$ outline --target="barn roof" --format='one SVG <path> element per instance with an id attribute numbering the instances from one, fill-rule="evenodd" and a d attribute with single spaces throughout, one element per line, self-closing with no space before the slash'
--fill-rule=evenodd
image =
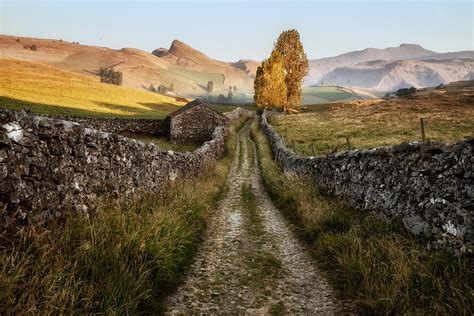
<path id="1" fill-rule="evenodd" d="M 200 99 L 196 99 L 188 103 L 184 106 L 173 112 L 169 114 L 168 113 L 168 117 L 172 118 L 191 109 L 196 106 L 201 105 L 202 105 L 206 106 L 209 110 L 213 111 L 221 116 L 223 116 L 221 113 L 212 108 L 206 103 L 202 100 Z"/>

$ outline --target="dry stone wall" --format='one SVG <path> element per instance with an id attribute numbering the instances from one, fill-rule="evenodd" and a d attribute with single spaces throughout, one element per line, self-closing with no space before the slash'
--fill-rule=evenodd
<path id="1" fill-rule="evenodd" d="M 158 192 L 177 179 L 193 177 L 213 164 L 225 151 L 225 136 L 228 129 L 224 126 L 217 127 L 212 134 L 212 139 L 193 152 L 177 153 L 162 150 L 155 145 L 86 127 L 75 122 L 32 115 L 22 112 L 0 110 L 0 226 L 5 228 L 15 223 L 43 222 L 52 217 L 71 211 L 86 212 L 95 205 L 98 197 L 103 196 L 121 197 L 141 191 Z M 114 128 L 103 128 L 110 131 Z"/>
<path id="2" fill-rule="evenodd" d="M 62 116 L 56 116 L 52 118 L 76 122 L 86 127 L 100 130 L 105 132 L 121 134 L 122 133 L 143 134 L 157 136 L 168 136 L 169 132 L 169 122 L 165 119 L 145 119 L 111 118 L 76 117 Z"/>
<path id="3" fill-rule="evenodd" d="M 474 228 L 473 224 L 474 212 L 474 139 L 452 145 L 446 145 L 435 143 L 421 143 L 417 142 L 390 147 L 365 150 L 354 150 L 336 153 L 323 157 L 302 157 L 286 147 L 284 141 L 268 121 L 269 112 L 265 112 L 261 117 L 261 129 L 268 140 L 275 160 L 286 170 L 313 179 L 316 184 L 327 188 L 337 194 L 343 196 L 354 205 L 361 208 L 379 211 L 390 218 L 397 216 L 401 217 L 407 229 L 415 235 L 426 238 L 430 246 L 436 248 L 450 248 L 457 252 L 474 252 Z"/>

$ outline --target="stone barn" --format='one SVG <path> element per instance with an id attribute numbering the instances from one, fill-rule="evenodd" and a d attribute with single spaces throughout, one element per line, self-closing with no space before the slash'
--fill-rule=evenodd
<path id="1" fill-rule="evenodd" d="M 214 129 L 218 126 L 228 125 L 229 119 L 219 112 L 213 109 L 206 103 L 199 99 L 195 99 L 176 111 L 171 113 L 166 117 L 169 125 L 169 140 L 173 143 L 201 143 L 211 139 Z"/>

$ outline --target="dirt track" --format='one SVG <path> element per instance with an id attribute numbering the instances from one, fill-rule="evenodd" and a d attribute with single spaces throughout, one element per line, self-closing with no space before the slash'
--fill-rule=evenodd
<path id="1" fill-rule="evenodd" d="M 208 229 L 206 239 L 189 272 L 187 280 L 167 302 L 168 314 L 234 314 L 255 315 L 278 314 L 336 314 L 341 311 L 340 304 L 335 298 L 332 290 L 315 266 L 315 264 L 298 241 L 279 212 L 272 203 L 263 187 L 254 144 L 249 135 L 249 124 L 246 124 L 239 133 L 239 139 L 237 150 L 228 181 L 228 189 Z"/>

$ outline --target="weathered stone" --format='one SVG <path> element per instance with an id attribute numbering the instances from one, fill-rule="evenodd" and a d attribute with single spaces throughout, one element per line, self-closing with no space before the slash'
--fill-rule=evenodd
<path id="1" fill-rule="evenodd" d="M 389 217 L 401 216 L 407 229 L 413 233 L 431 240 L 432 246 L 436 248 L 442 247 L 464 251 L 474 252 L 473 219 L 474 211 L 474 184 L 472 179 L 474 160 L 474 139 L 451 145 L 415 142 L 384 148 L 340 152 L 323 157 L 301 157 L 286 147 L 281 137 L 267 121 L 269 113 L 265 111 L 261 118 L 261 129 L 268 140 L 275 160 L 280 164 L 285 171 L 291 171 L 301 176 L 313 178 L 316 184 L 344 197 L 355 206 L 381 211 Z"/>
<path id="2" fill-rule="evenodd" d="M 181 153 L 177 152 L 169 153 L 150 143 L 146 143 L 109 133 L 122 130 L 126 126 L 128 131 L 148 132 L 158 134 L 163 122 L 155 122 L 151 120 L 93 119 L 87 118 L 74 120 L 85 122 L 86 126 L 104 126 L 109 134 L 74 123 L 56 119 L 29 115 L 23 112 L 0 110 L 0 140 L 9 140 L 8 132 L 25 131 L 22 142 L 1 141 L 0 164 L 0 204 L 2 208 L 0 223 L 3 226 L 15 223 L 25 224 L 37 220 L 43 222 L 55 214 L 61 214 L 68 211 L 76 211 L 85 212 L 94 206 L 98 196 L 125 196 L 142 191 L 157 192 L 164 189 L 172 181 L 195 176 L 213 165 L 225 150 L 225 138 L 227 127 L 219 126 L 213 129 L 210 139 L 194 152 Z"/>

